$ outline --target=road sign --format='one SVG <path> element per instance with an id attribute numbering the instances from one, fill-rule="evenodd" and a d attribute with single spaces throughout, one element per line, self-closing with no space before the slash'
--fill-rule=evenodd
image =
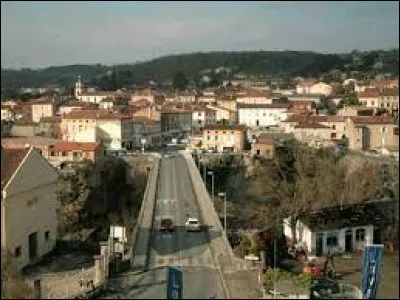
<path id="1" fill-rule="evenodd" d="M 384 245 L 368 245 L 370 246 L 365 246 L 364 251 L 363 261 L 362 276 L 362 289 L 363 299 L 376 299 L 377 291 L 380 279 L 381 268 L 383 251 Z"/>
<path id="2" fill-rule="evenodd" d="M 167 272 L 168 272 L 167 293 L 167 299 L 182 299 L 183 280 L 183 276 L 182 271 L 175 268 L 169 267 L 168 266 Z"/>

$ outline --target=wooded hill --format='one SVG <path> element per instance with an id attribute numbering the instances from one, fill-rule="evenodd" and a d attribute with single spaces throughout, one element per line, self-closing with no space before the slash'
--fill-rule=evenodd
<path id="1" fill-rule="evenodd" d="M 176 72 L 181 72 L 191 79 L 195 80 L 201 77 L 201 72 L 208 69 L 213 70 L 219 67 L 229 68 L 233 71 L 223 75 L 227 80 L 231 74 L 241 73 L 252 75 L 288 76 L 317 76 L 334 70 L 347 71 L 355 71 L 371 73 L 390 73 L 398 76 L 399 60 L 398 49 L 385 51 L 381 50 L 364 52 L 356 51 L 345 54 L 324 54 L 312 52 L 286 51 L 252 51 L 195 53 L 165 56 L 148 61 L 132 64 L 126 64 L 111 66 L 99 65 L 72 65 L 46 68 L 34 70 L 30 69 L 13 70 L 1 68 L 1 90 L 22 87 L 38 87 L 52 84 L 61 86 L 72 87 L 78 76 L 81 75 L 84 81 L 101 88 L 122 87 L 146 83 L 150 80 L 170 80 Z"/>

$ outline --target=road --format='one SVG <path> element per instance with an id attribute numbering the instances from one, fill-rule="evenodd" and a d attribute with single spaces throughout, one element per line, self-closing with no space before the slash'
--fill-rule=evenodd
<path id="1" fill-rule="evenodd" d="M 110 280 L 110 285 L 118 294 L 120 298 L 160 299 L 166 297 L 166 266 L 174 266 L 183 270 L 183 298 L 190 299 L 225 298 L 220 277 L 214 263 L 205 232 L 186 232 L 185 225 L 188 216 L 197 218 L 201 221 L 201 217 L 196 202 L 185 160 L 180 156 L 174 157 L 161 159 L 160 171 L 157 192 L 154 225 L 151 235 L 149 258 L 149 271 L 139 274 L 126 275 Z M 171 233 L 161 233 L 157 229 L 161 217 L 172 217 L 176 227 L 175 231 Z M 104 298 L 112 298 L 116 293 L 110 293 Z"/>

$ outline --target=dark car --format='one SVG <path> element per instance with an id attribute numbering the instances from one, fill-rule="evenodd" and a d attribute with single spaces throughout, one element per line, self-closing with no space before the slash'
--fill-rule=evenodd
<path id="1" fill-rule="evenodd" d="M 170 232 L 174 231 L 174 226 L 173 222 L 171 218 L 162 218 L 160 222 L 160 225 L 159 230 L 163 232 Z"/>

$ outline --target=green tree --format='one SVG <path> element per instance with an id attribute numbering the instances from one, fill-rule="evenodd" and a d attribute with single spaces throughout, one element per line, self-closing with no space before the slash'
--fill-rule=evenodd
<path id="1" fill-rule="evenodd" d="M 180 71 L 176 72 L 173 78 L 173 86 L 174 88 L 182 91 L 183 90 L 185 90 L 188 83 L 188 81 L 184 73 Z"/>

